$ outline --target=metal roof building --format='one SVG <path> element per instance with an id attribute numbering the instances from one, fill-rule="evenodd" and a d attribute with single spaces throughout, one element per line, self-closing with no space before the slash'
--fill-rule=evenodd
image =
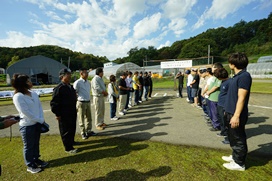
<path id="1" fill-rule="evenodd" d="M 31 79 L 31 80 L 34 85 L 45 84 L 54 84 L 59 83 L 59 71 L 64 68 L 68 68 L 66 66 L 55 60 L 44 56 L 38 55 L 39 56 L 34 56 L 20 60 L 17 62 L 8 67 L 6 71 L 7 75 L 7 79 L 10 79 L 11 79 L 14 73 L 20 73 L 28 75 Z M 9 81 L 11 80 L 7 80 L 7 83 L 11 82 Z"/>

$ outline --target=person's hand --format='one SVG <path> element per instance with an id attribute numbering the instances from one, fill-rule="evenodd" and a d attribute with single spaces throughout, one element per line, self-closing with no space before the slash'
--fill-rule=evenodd
<path id="1" fill-rule="evenodd" d="M 105 91 L 104 91 L 101 93 L 105 96 L 107 96 L 109 94 Z"/>
<path id="2" fill-rule="evenodd" d="M 6 119 L 10 119 L 16 117 L 12 115 L 9 115 L 4 118 Z"/>
<path id="3" fill-rule="evenodd" d="M 14 119 L 10 118 L 12 119 L 5 119 L 2 123 L 4 124 L 4 128 L 6 128 L 12 126 L 14 124 L 18 123 L 18 121 Z"/>
<path id="4" fill-rule="evenodd" d="M 57 120 L 60 121 L 61 120 L 61 116 L 56 117 Z"/>
<path id="5" fill-rule="evenodd" d="M 238 128 L 239 126 L 239 121 L 240 123 L 239 118 L 240 117 L 233 116 L 230 121 L 231 127 L 232 128 Z"/>

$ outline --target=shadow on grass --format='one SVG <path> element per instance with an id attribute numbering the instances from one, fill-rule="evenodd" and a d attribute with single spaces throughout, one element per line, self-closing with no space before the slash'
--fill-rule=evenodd
<path id="1" fill-rule="evenodd" d="M 96 160 L 115 157 L 118 157 L 126 155 L 133 151 L 137 151 L 142 150 L 148 147 L 148 145 L 146 144 L 140 144 L 132 145 L 137 142 L 139 141 L 137 140 L 131 140 L 127 139 L 120 141 L 120 139 L 116 138 L 108 138 L 106 139 L 99 139 L 91 141 L 87 141 L 80 143 L 82 144 L 78 146 L 79 153 L 73 155 L 69 155 L 66 157 L 54 159 L 49 161 L 50 165 L 50 168 L 54 167 L 58 167 L 63 165 L 81 163 L 96 161 Z"/>
<path id="2" fill-rule="evenodd" d="M 259 146 L 259 148 L 255 150 L 248 153 L 248 157 L 249 156 L 247 160 L 248 162 L 247 161 L 249 167 L 258 166 L 263 166 L 270 162 L 272 159 L 271 151 L 272 149 L 272 142 L 269 143 L 257 145 Z"/>
<path id="3" fill-rule="evenodd" d="M 149 179 L 147 178 L 154 177 L 162 177 L 168 174 L 172 171 L 171 167 L 167 166 L 161 166 L 156 169 L 152 170 L 151 170 L 145 173 L 140 172 L 134 169 L 130 169 L 118 170 L 113 171 L 107 174 L 106 176 L 92 179 L 85 181 L 113 181 L 111 180 L 126 181 L 134 180 L 141 181 L 145 181 Z"/>

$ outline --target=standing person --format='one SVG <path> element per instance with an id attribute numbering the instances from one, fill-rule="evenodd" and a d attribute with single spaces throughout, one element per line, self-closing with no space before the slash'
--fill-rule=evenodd
<path id="1" fill-rule="evenodd" d="M 187 82 L 186 84 L 187 88 L 187 98 L 188 96 L 187 101 L 189 103 L 193 103 L 193 98 L 191 96 L 191 89 L 190 85 L 193 80 L 193 77 L 190 70 L 186 70 L 185 74 L 187 75 L 187 80 L 186 78 Z"/>
<path id="2" fill-rule="evenodd" d="M 78 97 L 77 98 L 77 106 L 76 104 L 77 110 L 77 114 L 80 130 L 81 131 L 82 139 L 88 139 L 89 136 L 93 136 L 97 134 L 92 131 L 92 119 L 90 101 L 90 93 L 91 85 L 88 79 L 88 72 L 86 68 L 82 68 L 81 70 L 80 68 L 80 78 L 74 82 L 73 86 L 76 91 Z"/>
<path id="3" fill-rule="evenodd" d="M 51 110 L 55 115 L 59 125 L 59 129 L 63 144 L 67 153 L 73 154 L 78 152 L 78 150 L 73 147 L 75 142 L 74 141 L 75 134 L 76 130 L 76 124 L 77 114 L 76 105 L 77 99 L 76 92 L 73 87 L 70 83 L 71 79 L 71 72 L 70 70 L 65 68 L 60 70 L 59 75 L 61 82 L 54 88 L 51 103 L 50 101 Z"/>
<path id="4" fill-rule="evenodd" d="M 15 90 L 15 93 L 13 97 L 13 102 L 16 108 L 19 113 L 21 119 L 19 123 L 20 131 L 24 147 L 23 150 L 24 160 L 27 167 L 27 171 L 31 173 L 37 173 L 43 170 L 41 169 L 45 167 L 49 164 L 39 159 L 40 155 L 40 151 L 39 147 L 40 143 L 40 134 L 41 124 L 43 124 L 45 120 L 44 119 L 43 110 L 38 95 L 30 90 L 32 88 L 32 84 L 27 75 L 21 74 L 13 74 L 12 85 Z"/>
<path id="5" fill-rule="evenodd" d="M 132 73 L 133 72 L 129 71 L 125 80 L 126 81 L 126 85 L 129 89 L 131 91 L 127 91 L 127 98 L 125 108 L 125 112 L 130 108 L 132 107 L 132 94 L 133 96 L 132 87 L 133 89 L 132 81 L 133 83 L 132 78 Z"/>
<path id="6" fill-rule="evenodd" d="M 182 72 L 178 72 L 178 73 L 175 78 L 178 79 L 178 87 L 179 97 L 182 98 L 183 98 L 182 92 L 184 81 L 184 74 Z"/>
<path id="7" fill-rule="evenodd" d="M 149 86 L 149 91 L 148 96 L 150 100 L 151 98 L 152 93 L 153 89 L 153 87 L 152 74 L 150 70 L 148 74 L 149 80 L 150 84 L 149 82 L 150 86 L 149 84 L 150 88 Z"/>
<path id="8" fill-rule="evenodd" d="M 200 78 L 198 73 L 196 72 L 199 70 L 195 69 L 192 69 L 192 73 L 194 78 L 193 77 L 193 81 L 190 83 L 191 91 L 191 96 L 194 100 L 194 103 L 192 105 L 196 107 L 198 106 L 198 100 L 197 93 L 198 91 Z"/>
<path id="9" fill-rule="evenodd" d="M 143 79 L 142 75 L 143 77 L 143 73 L 142 70 L 139 74 L 139 75 L 138 79 L 140 84 L 139 91 L 139 102 L 142 103 L 143 88 Z"/>
<path id="10" fill-rule="evenodd" d="M 208 103 L 210 118 L 212 122 L 212 128 L 208 129 L 211 131 L 220 131 L 220 123 L 218 119 L 217 104 L 220 91 L 221 80 L 218 79 L 213 75 L 211 79 L 210 84 L 208 88 L 208 91 L 205 93 L 208 98 Z M 213 74 L 215 70 L 219 68 L 223 68 L 222 64 L 220 63 L 214 63 L 212 67 L 212 72 Z"/>
<path id="11" fill-rule="evenodd" d="M 125 107 L 127 100 L 127 95 L 130 88 L 128 86 L 127 88 L 126 80 L 125 82 L 127 75 L 127 73 L 125 72 L 123 72 L 120 79 L 118 83 L 118 87 L 120 91 L 119 98 L 120 99 L 119 102 L 119 115 L 125 115 L 126 111 L 125 113 Z"/>
<path id="12" fill-rule="evenodd" d="M 221 130 L 219 134 L 218 132 L 217 135 L 221 137 L 225 137 L 225 140 L 222 142 L 225 144 L 229 144 L 229 142 L 227 136 L 227 126 L 225 123 L 224 114 L 225 110 L 224 105 L 226 100 L 228 89 L 230 79 L 228 77 L 228 73 L 226 69 L 224 68 L 220 68 L 216 70 L 215 70 L 214 74 L 218 79 L 222 81 L 220 88 L 220 93 L 218 99 L 217 109 L 218 115 L 218 119 L 220 123 Z"/>
<path id="13" fill-rule="evenodd" d="M 104 73 L 103 72 L 103 68 L 100 67 L 96 69 L 96 74 L 92 80 L 91 83 L 91 88 L 93 97 L 93 101 L 95 109 L 95 121 L 96 129 L 101 130 L 102 130 L 107 126 L 104 122 L 105 106 L 105 105 L 104 97 L 109 95 L 108 94 L 106 90 L 105 84 L 102 78 Z"/>
<path id="14" fill-rule="evenodd" d="M 234 76 L 230 82 L 225 104 L 225 110 L 226 120 L 228 124 L 228 135 L 230 143 L 232 150 L 232 155 L 228 156 L 223 156 L 222 159 L 230 163 L 223 164 L 224 167 L 230 170 L 234 170 L 243 171 L 245 170 L 245 162 L 248 150 L 247 145 L 247 139 L 245 130 L 245 126 L 247 122 L 248 118 L 248 105 L 250 94 L 250 90 L 252 83 L 252 79 L 250 75 L 246 70 L 248 64 L 248 60 L 247 56 L 243 53 L 235 53 L 230 56 L 228 61 L 230 69 L 234 70 Z"/>
<path id="15" fill-rule="evenodd" d="M 138 105 L 139 103 L 139 93 L 140 83 L 138 78 L 138 74 L 139 74 L 137 70 L 134 74 L 133 79 L 132 77 L 133 82 L 134 96 L 134 105 Z"/>
<path id="16" fill-rule="evenodd" d="M 149 76 L 148 78 L 148 74 L 149 73 L 145 72 L 143 77 L 143 81 L 144 93 L 144 98 L 147 102 L 148 100 L 148 94 L 150 85 Z"/>
<path id="17" fill-rule="evenodd" d="M 114 75 L 110 75 L 110 83 L 108 85 L 108 98 L 110 105 L 110 119 L 113 121 L 117 121 L 119 119 L 116 115 L 117 99 L 118 101 L 119 95 L 119 90 L 116 84 L 116 77 Z"/>

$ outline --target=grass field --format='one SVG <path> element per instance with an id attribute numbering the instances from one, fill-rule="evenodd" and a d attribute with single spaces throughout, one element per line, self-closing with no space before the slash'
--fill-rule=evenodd
<path id="1" fill-rule="evenodd" d="M 22 152 L 22 143 L 21 138 L 15 136 L 10 143 L 9 138 L 0 138 L 1 144 L 0 153 L 1 151 L 0 160 L 3 171 L 0 179 L 5 181 L 26 180 L 40 180 L 38 181 L 55 180 L 88 180 L 99 181 L 103 180 L 116 181 L 134 181 L 157 180 L 181 181 L 186 180 L 237 180 L 241 181 L 256 180 L 260 181 L 271 180 L 272 176 L 272 162 L 268 159 L 257 158 L 249 156 L 247 160 L 247 168 L 246 172 L 230 171 L 221 166 L 224 162 L 220 156 L 229 154 L 229 151 L 210 149 L 200 147 L 196 147 L 173 145 L 157 142 L 132 140 L 128 139 L 120 138 L 96 136 L 82 142 L 78 134 L 75 139 L 80 140 L 81 144 L 75 147 L 81 151 L 73 156 L 65 152 L 59 135 L 53 135 L 51 136 L 42 136 L 40 146 L 41 158 L 50 163 L 49 167 L 39 174 L 31 174 L 27 172 L 24 164 Z"/>

